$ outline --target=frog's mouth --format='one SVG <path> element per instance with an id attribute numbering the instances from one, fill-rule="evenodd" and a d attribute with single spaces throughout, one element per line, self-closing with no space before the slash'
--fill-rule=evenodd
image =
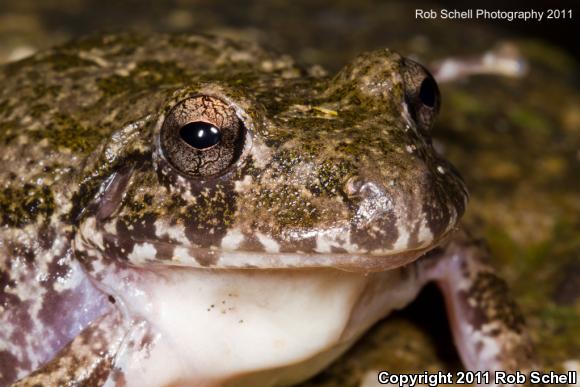
<path id="1" fill-rule="evenodd" d="M 194 247 L 169 241 L 153 240 L 140 240 L 107 232 L 107 226 L 99 223 L 96 218 L 90 218 L 82 224 L 76 239 L 77 249 L 89 251 L 92 258 L 102 258 L 141 267 L 166 266 L 219 269 L 289 269 L 326 268 L 330 267 L 353 272 L 374 272 L 394 269 L 412 262 L 445 241 L 452 231 L 447 232 L 438 239 L 418 248 L 399 251 L 379 255 L 364 253 L 325 253 L 238 251 Z"/>

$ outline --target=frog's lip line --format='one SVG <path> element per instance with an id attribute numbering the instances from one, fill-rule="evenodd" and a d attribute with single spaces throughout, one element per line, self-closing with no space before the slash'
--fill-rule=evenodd
<path id="1" fill-rule="evenodd" d="M 318 253 L 245 251 L 219 250 L 204 248 L 194 248 L 177 243 L 171 243 L 160 241 L 130 239 L 139 247 L 137 254 L 134 250 L 128 256 L 132 265 L 145 267 L 172 266 L 179 268 L 218 269 L 271 269 L 276 270 L 291 269 L 334 268 L 348 271 L 369 272 L 390 270 L 409 264 L 446 241 L 448 237 L 454 230 L 453 228 L 436 239 L 423 246 L 415 248 L 396 251 L 386 254 L 350 253 Z M 172 257 L 157 258 L 157 252 L 166 250 L 167 245 L 173 247 Z M 90 238 L 82 238 L 105 256 L 105 251 L 91 242 Z M 118 237 L 108 234 L 107 238 L 119 239 Z"/>

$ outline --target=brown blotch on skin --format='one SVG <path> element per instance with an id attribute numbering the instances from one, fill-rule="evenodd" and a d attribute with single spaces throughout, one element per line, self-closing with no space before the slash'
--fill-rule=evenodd
<path id="1" fill-rule="evenodd" d="M 43 224 L 40 228 L 38 232 L 38 237 L 39 245 L 42 249 L 47 250 L 51 248 L 53 244 L 56 239 L 56 232 L 55 228 L 47 224 Z M 66 235 L 66 238 L 69 239 L 70 235 Z"/>
<path id="2" fill-rule="evenodd" d="M 467 291 L 463 291 L 459 293 L 459 298 L 463 305 L 462 309 L 466 311 L 468 320 L 476 330 L 480 330 L 484 325 L 490 322 L 497 321 L 501 322 L 506 328 L 515 332 L 521 335 L 524 325 L 524 320 L 522 315 L 514 301 L 510 298 L 507 285 L 505 282 L 496 275 L 490 272 L 483 272 L 478 273 L 473 284 Z M 495 332 L 499 334 L 502 332 Z"/>
<path id="3" fill-rule="evenodd" d="M 152 333 L 148 332 L 142 338 L 140 344 L 140 348 L 144 348 L 152 344 L 153 343 L 153 339 L 154 337 Z"/>
<path id="4" fill-rule="evenodd" d="M 329 248 L 331 249 L 331 253 L 336 254 L 345 254 L 349 252 L 346 249 L 338 247 L 332 246 Z"/>
<path id="5" fill-rule="evenodd" d="M 124 261 L 128 259 L 128 255 L 134 250 L 135 242 L 128 236 L 129 231 L 126 225 L 122 222 L 117 222 L 117 235 L 105 234 L 103 238 L 104 242 L 104 256 L 109 259 Z M 125 234 L 118 232 L 120 231 L 126 231 Z"/>
<path id="6" fill-rule="evenodd" d="M 115 368 L 112 372 L 112 378 L 115 383 L 115 387 L 125 387 L 127 383 L 125 376 L 125 375 L 121 369 Z"/>
<path id="7" fill-rule="evenodd" d="M 309 238 L 304 238 L 296 240 L 282 240 L 278 241 L 280 245 L 280 253 L 289 252 L 294 252 L 298 251 L 306 253 L 312 253 L 316 248 L 316 237 L 307 237 Z"/>
<path id="8" fill-rule="evenodd" d="M 256 236 L 252 234 L 245 234 L 243 240 L 240 244 L 238 250 L 242 251 L 255 252 L 262 252 L 266 249 L 265 248 L 262 243 L 258 240 Z"/>
<path id="9" fill-rule="evenodd" d="M 7 351 L 0 351 L 0 385 L 4 386 L 8 385 L 15 380 L 17 374 L 17 370 L 16 365 L 19 364 L 18 360 L 14 355 Z"/>
<path id="10" fill-rule="evenodd" d="M 28 183 L 21 186 L 9 186 L 0 190 L 0 221 L 2 225 L 13 227 L 22 227 L 35 222 L 38 218 L 47 219 L 53 214 L 55 207 L 53 194 L 49 186 L 36 186 Z"/>
<path id="11" fill-rule="evenodd" d="M 126 219 L 126 226 L 131 225 L 134 227 L 130 230 L 126 229 L 123 234 L 119 233 L 121 228 L 117 229 L 119 239 L 125 239 L 129 238 L 138 241 L 152 241 L 157 240 L 155 222 L 157 219 L 157 215 L 152 212 L 150 213 L 145 213 L 132 219 Z M 119 220 L 117 225 L 123 223 L 123 220 Z"/>
<path id="12" fill-rule="evenodd" d="M 215 266 L 219 260 L 219 253 L 215 251 L 209 250 L 205 251 L 193 251 L 192 254 L 197 262 L 202 266 L 205 267 Z"/>
<path id="13" fill-rule="evenodd" d="M 160 242 L 162 243 L 155 243 L 155 248 L 156 252 L 155 257 L 158 260 L 168 260 L 172 259 L 175 248 L 174 244 L 170 242 L 169 238 L 166 238 L 168 239 Z"/>
<path id="14" fill-rule="evenodd" d="M 201 247 L 220 246 L 223 238 L 233 223 L 236 207 L 236 201 L 237 195 L 233 189 L 233 184 L 229 182 L 206 190 L 197 194 L 197 202 L 187 207 L 183 220 L 185 228 L 185 235 L 193 244 Z"/>
<path id="15" fill-rule="evenodd" d="M 351 242 L 370 250 L 388 248 L 392 248 L 393 245 L 398 238 L 399 234 L 396 224 L 396 216 L 391 212 L 381 213 L 373 222 L 362 225 L 364 226 L 356 225 L 351 226 Z M 378 231 L 372 229 L 376 227 Z"/>
<path id="16" fill-rule="evenodd" d="M 32 246 L 28 246 L 18 242 L 14 242 L 13 240 L 7 240 L 6 243 L 7 250 L 10 257 L 14 259 L 24 258 L 24 262 L 30 267 L 35 261 L 36 254 Z"/>
<path id="17" fill-rule="evenodd" d="M 57 283 L 61 280 L 69 277 L 72 272 L 69 260 L 66 258 L 70 253 L 69 246 L 65 246 L 60 256 L 63 259 L 56 257 L 48 264 L 48 279 L 42 284 L 46 290 L 42 300 L 42 306 L 38 314 L 39 319 L 48 327 L 53 327 L 54 332 L 59 338 L 63 338 L 66 341 L 71 339 L 69 330 L 70 326 L 66 322 L 69 311 L 79 307 L 82 303 L 82 299 L 83 295 L 76 289 L 66 289 L 58 292 L 53 285 Z M 95 298 L 92 305 L 98 305 L 100 300 Z"/>
<path id="18" fill-rule="evenodd" d="M 445 206 L 441 206 L 441 203 L 446 203 L 447 199 L 441 189 L 436 185 L 437 183 L 428 179 L 425 180 L 429 181 L 427 188 L 423 192 L 428 192 L 430 196 L 423 199 L 422 211 L 425 215 L 427 225 L 434 236 L 436 238 L 444 233 L 447 228 L 451 217 L 450 210 Z"/>
<path id="19" fill-rule="evenodd" d="M 32 331 L 33 323 L 30 313 L 32 309 L 32 301 L 23 301 L 16 297 L 11 299 L 13 301 L 17 301 L 13 304 L 8 304 L 8 311 L 3 313 L 10 313 L 10 317 L 9 320 L 11 325 L 17 326 L 24 332 L 28 332 Z"/>
<path id="20" fill-rule="evenodd" d="M 14 294 L 6 291 L 12 289 L 17 285 L 15 281 L 7 271 L 0 270 L 0 306 L 5 307 L 9 304 L 15 304 L 21 300 Z"/>

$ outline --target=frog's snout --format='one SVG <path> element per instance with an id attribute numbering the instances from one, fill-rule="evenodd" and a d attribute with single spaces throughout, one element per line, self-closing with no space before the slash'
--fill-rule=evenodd
<path id="1" fill-rule="evenodd" d="M 353 203 L 356 203 L 351 225 L 357 229 L 365 228 L 378 222 L 381 225 L 373 225 L 382 229 L 385 224 L 384 219 L 388 218 L 392 218 L 395 203 L 392 196 L 384 186 L 380 182 L 360 177 L 354 177 L 347 180 L 345 191 Z M 395 225 L 390 224 L 387 228 L 390 228 Z"/>
<path id="2" fill-rule="evenodd" d="M 413 164 L 408 163 L 407 174 L 403 177 L 387 167 L 379 168 L 362 168 L 361 173 L 347 179 L 343 188 L 351 210 L 350 217 L 350 241 L 358 246 L 362 246 L 373 254 L 379 254 L 424 248 L 435 243 L 445 236 L 454 227 L 464 210 L 467 193 L 459 176 L 455 174 L 450 166 L 433 170 L 425 162 L 415 158 Z"/>
<path id="3" fill-rule="evenodd" d="M 361 190 L 361 189 L 365 183 L 363 180 L 358 177 L 352 177 L 347 180 L 347 181 L 344 188 L 344 191 L 349 198 L 352 198 L 358 196 Z"/>

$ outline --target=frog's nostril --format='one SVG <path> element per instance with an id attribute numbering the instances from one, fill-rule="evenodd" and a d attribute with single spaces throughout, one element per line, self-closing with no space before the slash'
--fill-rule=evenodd
<path id="1" fill-rule="evenodd" d="M 375 197 L 382 196 L 384 192 L 380 185 L 373 181 L 365 179 L 361 177 L 351 177 L 346 183 L 345 188 L 345 192 L 349 197 L 353 197 L 357 196 L 366 198 L 371 197 Z"/>

